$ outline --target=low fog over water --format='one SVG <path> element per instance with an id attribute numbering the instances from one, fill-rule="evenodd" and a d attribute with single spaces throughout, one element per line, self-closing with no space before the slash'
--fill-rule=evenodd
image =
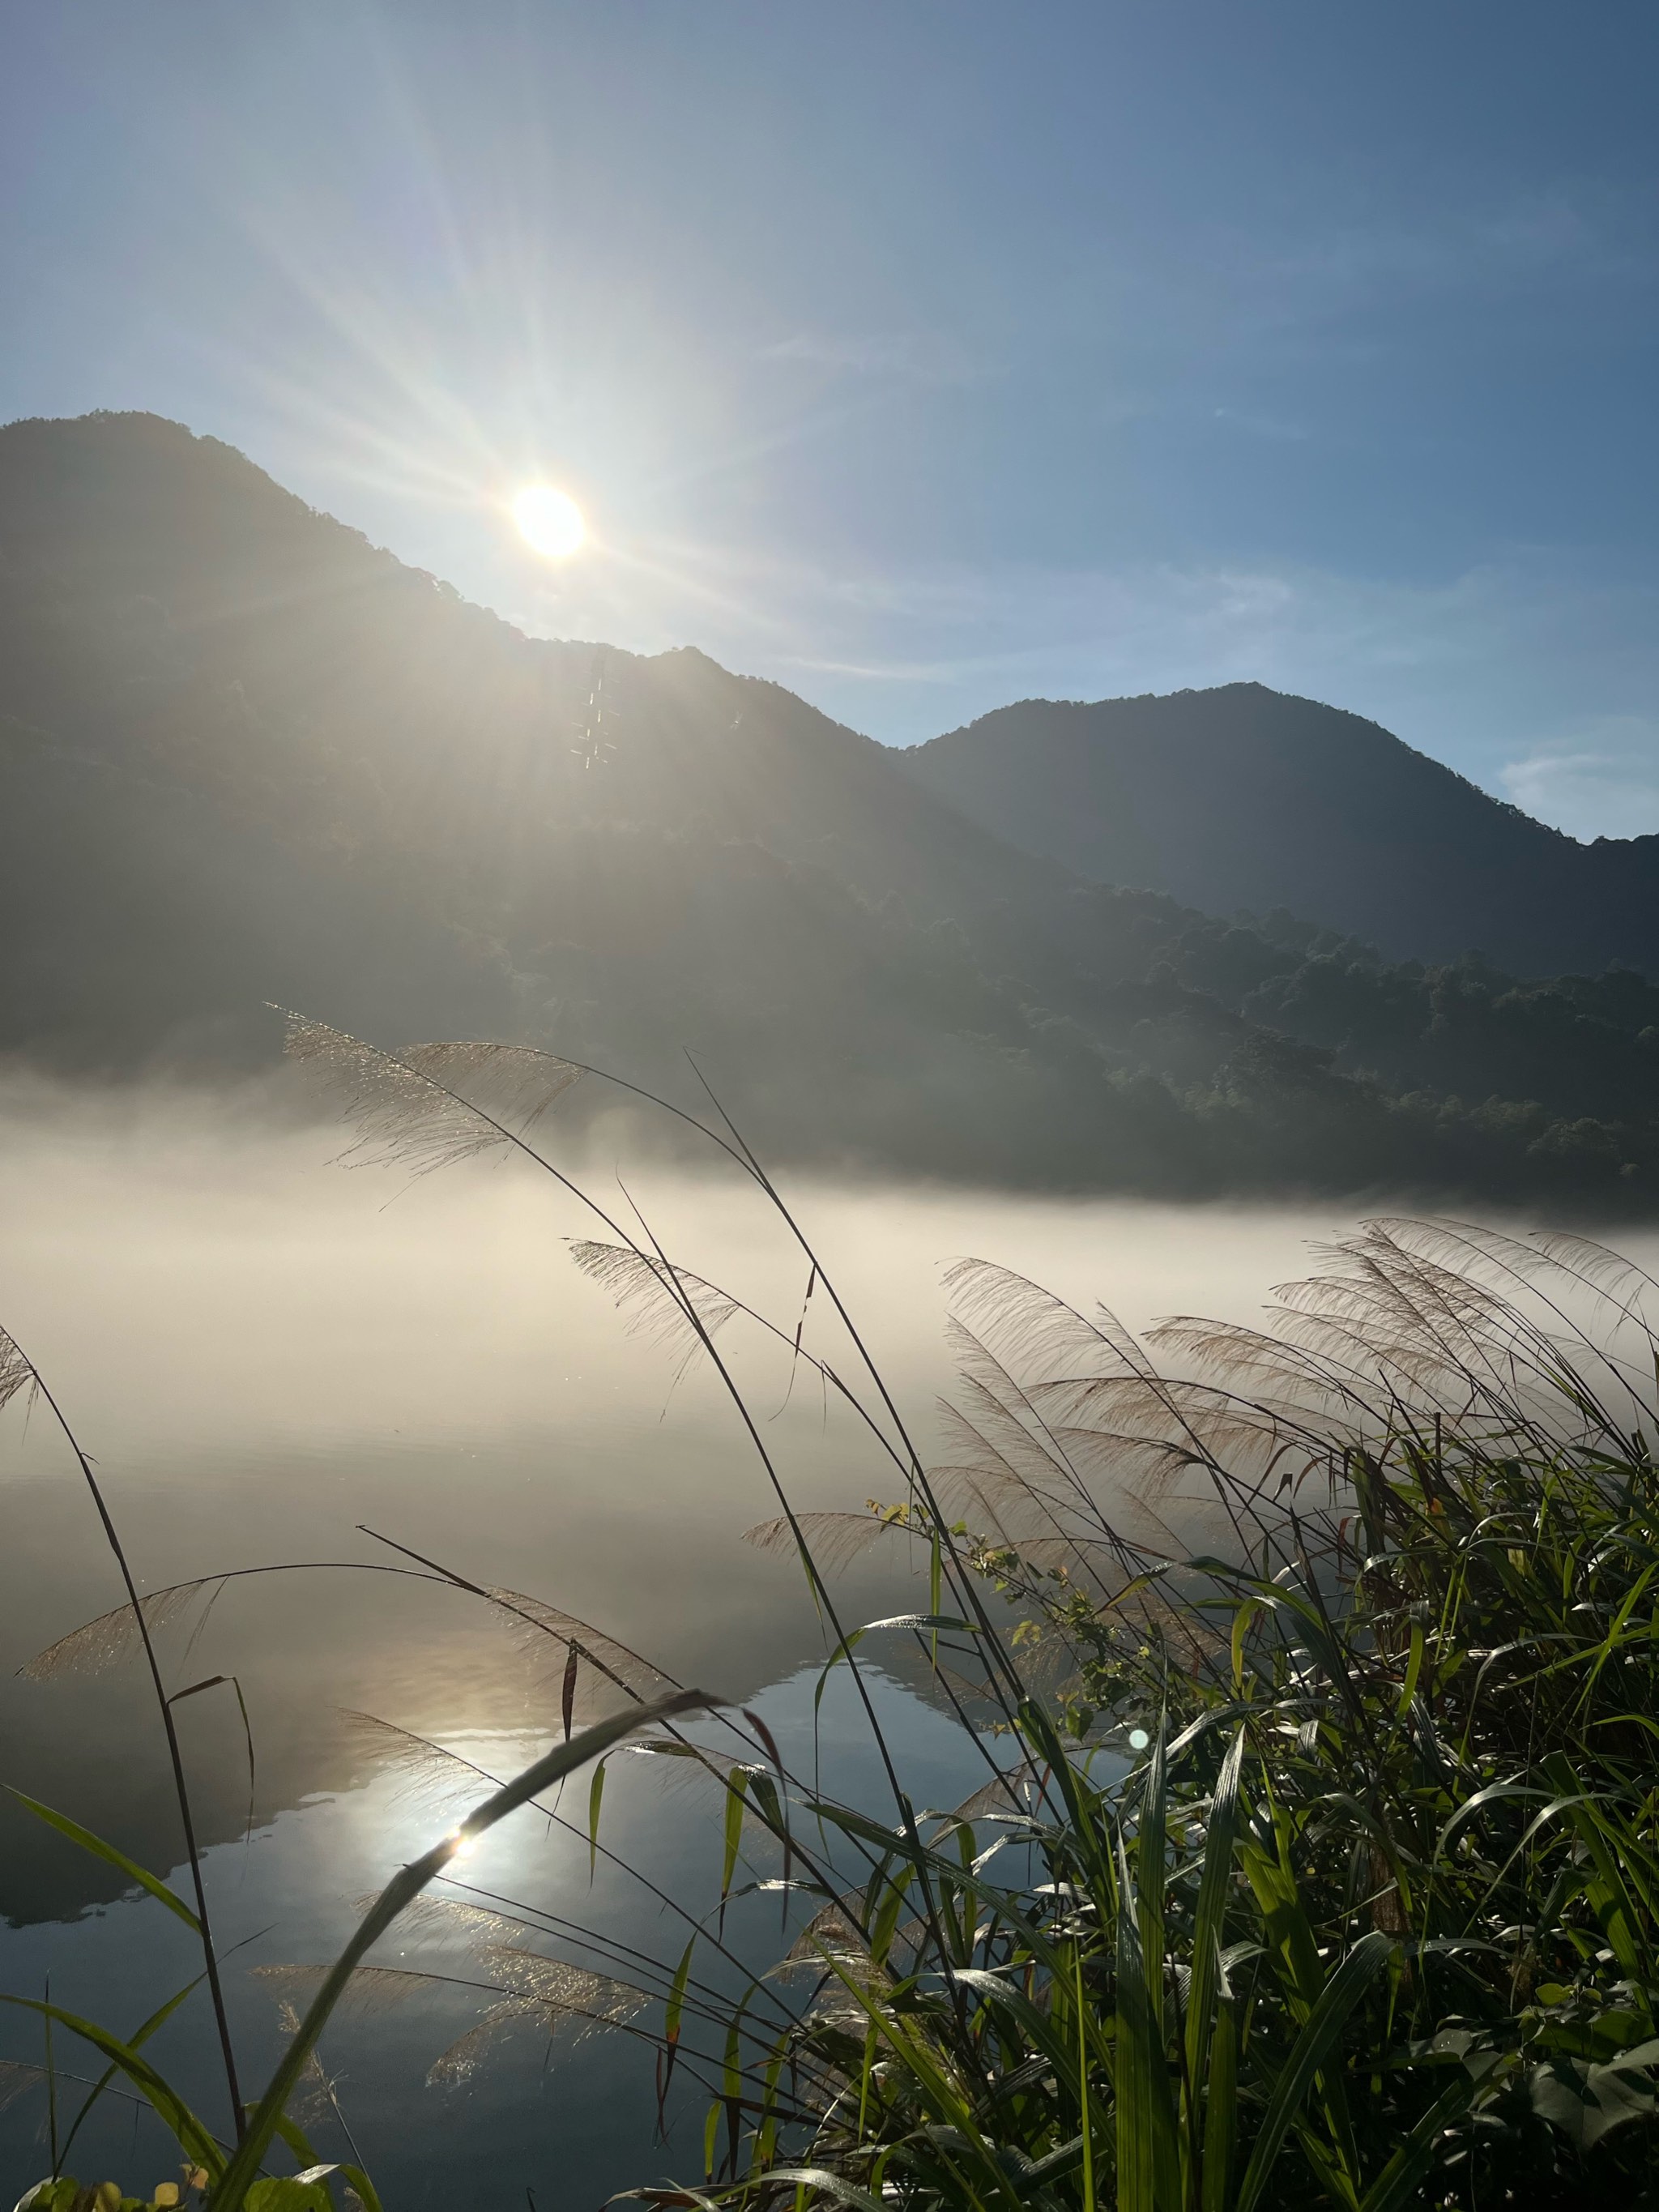
<path id="1" fill-rule="evenodd" d="M 337 1127 L 270 1121 L 256 1094 L 75 1092 L 19 1082 L 0 1095 L 0 1317 L 40 1366 L 97 1467 L 145 1588 L 283 1560 L 398 1564 L 361 1522 L 480 1582 L 524 1589 L 611 1632 L 684 1680 L 764 1705 L 781 1730 L 802 1727 L 825 1640 L 796 1568 L 744 1545 L 742 1531 L 777 1511 L 763 1472 L 714 1379 L 641 1337 L 572 1262 L 565 1239 L 602 1233 L 571 1196 L 523 1164 L 467 1163 L 428 1177 L 333 1164 L 347 1139 Z M 322 1959 L 350 1920 L 350 1904 L 443 1827 L 444 1808 L 395 1788 L 340 1709 L 373 1713 L 507 1771 L 556 1730 L 556 1695 L 477 1601 L 422 1582 L 338 1569 L 235 1581 L 165 1648 L 177 1682 L 234 1674 L 246 1693 L 256 1753 L 252 1782 L 234 1701 L 218 1692 L 180 1709 L 226 1942 L 259 1936 L 246 1960 Z M 1133 1327 L 1173 1310 L 1249 1318 L 1274 1283 L 1306 1271 L 1307 1245 L 1350 1225 L 1342 1213 L 1013 1198 L 963 1189 L 791 1180 L 787 1188 L 927 1449 L 936 1395 L 950 1388 L 940 1269 L 966 1253 L 1000 1261 L 1082 1304 L 1103 1298 Z M 134 1667 L 20 1680 L 15 1668 L 121 1595 L 77 1471 L 51 1424 L 15 1404 L 0 1425 L 7 1521 L 0 1639 L 3 1779 L 74 1814 L 162 1873 L 179 1856 L 158 1729 Z M 137 2019 L 191 1970 L 164 1930 L 118 1945 L 113 1927 L 74 1916 L 118 1896 L 119 1881 L 12 1810 L 0 1815 L 0 1909 L 10 1918 L 9 1987 L 52 1977 L 64 2001 Z M 397 2141 L 364 2142 L 410 2205 L 440 2203 L 487 2112 L 504 2187 L 518 2191 L 556 2154 L 599 2196 L 676 2163 L 649 2146 L 648 2059 L 627 2047 L 573 2060 L 586 2104 L 515 2106 L 485 2078 L 441 2128 L 449 2148 L 404 2171 Z M 730 1177 L 625 1158 L 599 1137 L 567 1160 L 555 1123 L 543 1140 L 615 1212 L 635 1201 L 670 1256 L 796 1329 L 807 1269 L 757 1195 Z M 739 1316 L 722 1337 L 799 1504 L 856 1506 L 900 1487 L 851 1420 Z M 365 2133 L 441 2049 L 446 2032 L 400 2019 L 359 2067 Z M 27 2097 L 0 2121 L 0 2181 L 22 2187 L 43 2167 Z M 899 1571 L 864 1567 L 846 1578 L 847 1616 L 892 1607 Z M 243 1976 L 234 1999 L 252 2044 L 274 2048 L 275 1998 Z M 807 1340 L 838 1366 L 850 1364 L 818 1292 L 807 1312 Z M 926 1761 L 929 1715 L 896 1680 L 890 1702 Z M 854 1718 L 832 1698 L 826 1710 L 856 1763 Z M 665 1869 L 693 1847 L 678 1814 Z M 639 1906 L 596 1895 L 592 1909 L 624 1916 Z M 1653 1236 L 1616 1239 L 1642 1257 Z"/>

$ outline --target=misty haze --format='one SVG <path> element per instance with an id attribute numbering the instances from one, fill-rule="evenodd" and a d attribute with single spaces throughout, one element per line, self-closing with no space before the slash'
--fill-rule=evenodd
<path id="1" fill-rule="evenodd" d="M 1127 5 L 434 4 L 185 11 L 169 0 L 71 0 L 9 23 L 0 99 L 0 2203 L 27 2212 L 1642 2212 L 1659 2184 L 1659 577 L 1653 533 L 1659 247 L 1650 12 Z"/>
<path id="2" fill-rule="evenodd" d="M 143 1529 L 133 1561 L 146 1587 L 262 1562 L 373 1559 L 355 1528 L 364 1522 L 484 1583 L 507 1578 L 599 1625 L 684 1680 L 713 1683 L 799 1731 L 824 1647 L 791 1565 L 741 1540 L 776 1508 L 709 1379 L 625 1330 L 609 1297 L 571 1266 L 567 1241 L 592 1227 L 574 1202 L 512 1161 L 416 1181 L 397 1168 L 342 1168 L 343 1133 L 251 1086 L 219 1091 L 153 1081 L 111 1092 L 36 1079 L 0 1093 L 1 1188 L 13 1302 L 122 1514 Z M 542 1679 L 479 1608 L 421 1587 L 326 1573 L 224 1583 L 189 1644 L 191 1678 L 234 1673 L 251 1703 L 258 1758 L 252 1805 L 260 1857 L 244 1854 L 250 1781 L 236 1708 L 191 1717 L 200 1818 L 239 1942 L 283 1917 L 243 1957 L 264 1965 L 341 1938 L 374 1862 L 362 1829 L 378 1818 L 412 1847 L 448 1802 L 441 1790 L 398 1789 L 341 1714 L 362 1711 L 506 1766 L 538 1747 Z M 1044 1200 L 936 1184 L 792 1178 L 789 1192 L 937 1456 L 930 1403 L 951 1386 L 942 1270 L 967 1254 L 990 1255 L 1085 1305 L 1103 1296 L 1132 1328 L 1178 1308 L 1196 1280 L 1217 1314 L 1254 1320 L 1269 1285 L 1304 1269 L 1310 1243 L 1352 1225 L 1342 1211 Z M 157 1788 L 140 1682 L 76 1666 L 42 1683 L 11 1673 L 117 1597 L 72 1461 L 37 1415 L 10 1441 L 15 1590 L 5 1631 L 4 1730 L 15 1786 L 86 1815 L 118 1799 L 125 1849 L 166 1865 L 176 1815 Z M 664 1244 L 793 1328 L 805 1278 L 763 1207 L 737 1178 L 647 1159 L 629 1187 Z M 75 1922 L 76 1942 L 45 1941 L 52 1921 L 122 1894 L 121 1876 L 83 1867 L 17 1811 L 2 1815 L 18 1977 L 51 1971 L 59 2002 L 85 2012 L 112 1991 L 105 1921 Z M 815 1378 L 795 1376 L 787 1347 L 734 1339 L 729 1346 L 803 1508 L 857 1510 L 891 1474 Z M 407 2201 L 438 2203 L 465 2184 L 477 2154 L 466 2125 L 441 2160 L 399 2158 L 395 2108 L 468 2015 L 393 2014 L 358 2125 L 381 2135 L 377 2164 Z M 648 2083 L 613 2081 L 614 2065 L 574 2094 L 603 2101 L 586 2123 L 563 2122 L 566 2154 L 592 2201 L 634 2178 L 626 2128 L 650 2129 Z M 963 1795 L 975 1777 L 896 1654 L 896 1730 L 939 1794 Z M 901 1608 L 908 1543 L 842 1578 L 836 1595 L 861 1619 Z M 497 2096 L 545 2112 L 534 2041 L 507 2058 Z M 668 1867 L 718 1850 L 718 1808 L 690 1807 Z M 545 1901 L 591 1911 L 586 1850 L 572 1849 Z M 616 1153 L 598 1139 L 570 1147 L 590 1187 L 614 1199 Z M 150 1930 L 132 1973 L 131 2006 L 168 1943 Z M 831 1742 L 856 1757 L 854 1717 L 830 1702 Z M 508 1845 L 468 1879 L 525 1878 Z M 626 1925 L 627 1893 L 603 1906 Z"/>

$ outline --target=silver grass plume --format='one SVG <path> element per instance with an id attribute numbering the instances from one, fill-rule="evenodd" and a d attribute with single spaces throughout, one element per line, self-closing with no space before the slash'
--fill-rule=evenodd
<path id="1" fill-rule="evenodd" d="M 574 1688 L 578 1711 L 592 1714 L 615 1705 L 614 1692 L 641 1703 L 676 1687 L 672 1678 L 622 1642 L 582 1620 L 525 1593 L 497 1587 L 485 1592 L 497 1609 L 497 1618 L 526 1659 L 559 1678 L 562 1692 L 568 1680 Z M 568 1673 L 574 1658 L 575 1675 Z"/>
<path id="2" fill-rule="evenodd" d="M 465 1900 L 427 1896 L 416 1900 L 403 1917 L 408 1932 L 441 1943 L 466 1942 L 478 1960 L 480 1976 L 464 1984 L 497 1998 L 481 2018 L 440 2056 L 427 2076 L 429 2084 L 456 2087 L 471 2078 L 495 2041 L 520 2021 L 534 2021 L 549 2028 L 568 2027 L 580 2037 L 629 2021 L 654 2001 L 648 1993 L 623 1980 L 544 1956 L 526 1948 L 527 1923 Z M 407 1986 L 368 1987 L 363 1996 L 369 2005 L 455 1985 L 463 1977 L 416 1970 L 395 1978 Z"/>
<path id="3" fill-rule="evenodd" d="M 1310 1480 L 1319 1483 L 1333 1508 L 1348 1497 L 1348 1455 L 1400 1430 L 1461 1434 L 1486 1443 L 1513 1434 L 1593 1448 L 1654 1416 L 1652 1346 L 1642 1304 L 1652 1279 L 1591 1239 L 1559 1233 L 1522 1239 L 1463 1222 L 1385 1218 L 1316 1251 L 1316 1273 L 1277 1287 L 1262 1327 L 1176 1316 L 1147 1331 L 1146 1346 L 1188 1370 L 1166 1376 L 1108 1316 L 1090 1319 L 1012 1272 L 962 1261 L 949 1274 L 961 1321 L 951 1336 L 963 1380 L 963 1399 L 946 1422 L 955 1463 L 936 1475 L 943 1497 L 988 1525 L 1034 1566 L 1062 1563 L 1065 1547 L 1121 1534 L 1140 1557 L 1189 1558 L 1219 1513 L 1242 1512 L 1260 1534 L 1274 1530 Z M 1627 1323 L 1633 1338 L 1626 1358 L 1617 1332 Z M 1594 1329 L 1580 1316 L 1588 1301 L 1597 1310 Z"/>
<path id="4" fill-rule="evenodd" d="M 46 2066 L 29 2062 L 0 2060 L 0 2112 L 3 2112 L 20 2096 L 29 2089 L 40 2085 L 48 2078 Z"/>
<path id="5" fill-rule="evenodd" d="M 1104 1307 L 1092 1321 L 1028 1278 L 998 1265 L 970 1257 L 954 1261 L 943 1276 L 955 1311 L 968 1325 L 978 1327 L 1001 1361 L 1018 1364 L 1033 1379 L 1103 1354 L 1115 1360 L 1124 1371 L 1151 1374 L 1150 1364 L 1133 1337 Z"/>
<path id="6" fill-rule="evenodd" d="M 433 1896 L 429 1893 L 414 1899 L 401 1918 L 405 1930 L 441 1942 L 487 1942 L 507 1945 L 521 1940 L 526 1923 L 511 1915 L 461 1899 Z M 367 1911 L 375 1900 L 371 1894 L 358 1900 L 359 1911 Z"/>
<path id="7" fill-rule="evenodd" d="M 483 1781 L 498 1787 L 500 1778 L 439 1743 L 377 1716 L 351 1709 L 338 1708 L 336 1713 L 347 1741 L 383 1771 L 389 1771 L 399 1778 L 392 1795 L 399 1801 L 430 1802 Z"/>
<path id="8" fill-rule="evenodd" d="M 512 1947 L 494 1947 L 485 1954 L 485 1968 L 507 1995 L 441 2055 L 427 2074 L 428 2085 L 453 2087 L 465 2085 L 508 2030 L 525 2021 L 534 2021 L 547 2029 L 550 2039 L 563 2031 L 576 2044 L 607 2029 L 625 2027 L 654 2001 L 649 1994 L 625 1982 Z"/>
<path id="9" fill-rule="evenodd" d="M 32 1364 L 9 1334 L 0 1328 L 0 1410 L 21 1392 L 27 1392 L 31 1397 L 39 1389 L 39 1378 Z"/>
<path id="10" fill-rule="evenodd" d="M 884 1979 L 858 1925 L 854 1897 L 832 1900 L 821 1908 L 803 1928 L 787 1954 L 770 1969 L 766 1978 L 787 1980 L 808 1975 L 829 1974 L 831 1960 L 860 1986 L 875 1986 Z"/>
<path id="11" fill-rule="evenodd" d="M 132 1605 L 125 1602 L 70 1632 L 30 1659 L 18 1672 L 26 1679 L 40 1682 L 67 1673 L 93 1673 L 134 1656 L 142 1647 L 137 1620 Z M 196 1601 L 205 1595 L 203 1621 L 223 1586 L 224 1577 L 210 1577 L 167 1587 L 144 1595 L 139 1601 L 144 1625 L 151 1634 L 187 1615 Z"/>
<path id="12" fill-rule="evenodd" d="M 743 1540 L 769 1557 L 793 1559 L 798 1550 L 796 1528 L 805 1539 L 819 1567 L 830 1573 L 842 1571 L 892 1532 L 909 1533 L 906 1523 L 878 1511 L 827 1510 L 798 1513 L 793 1528 L 786 1516 L 756 1524 L 743 1532 Z"/>
<path id="13" fill-rule="evenodd" d="M 300 2092 L 289 2106 L 289 2116 L 308 2129 L 337 2110 L 333 2085 L 324 2069 L 318 2051 L 313 2049 L 309 2054 L 301 2077 Z M 290 2000 L 285 1997 L 279 2002 L 279 2017 L 283 2033 L 288 2038 L 298 2034 L 301 2026 L 300 2013 Z"/>
<path id="14" fill-rule="evenodd" d="M 669 1352 L 674 1360 L 676 1380 L 703 1346 L 704 1334 L 711 1340 L 741 1308 L 741 1302 L 714 1285 L 684 1269 L 626 1246 L 591 1240 L 575 1240 L 570 1246 L 572 1257 L 581 1272 L 606 1289 L 636 1333 Z"/>
<path id="15" fill-rule="evenodd" d="M 465 1159 L 512 1149 L 513 1140 L 577 1080 L 580 1071 L 566 1062 L 525 1048 L 468 1043 L 420 1043 L 392 1054 L 323 1023 L 279 1008 L 285 1017 L 287 1055 L 317 1075 L 357 1134 L 341 1160 L 350 1165 L 398 1164 L 421 1176 Z M 456 1095 L 464 1084 L 469 1095 Z"/>
<path id="16" fill-rule="evenodd" d="M 341 2004 L 361 2014 L 380 2014 L 422 1994 L 438 1990 L 447 1985 L 445 1977 L 416 1970 L 362 1965 L 351 1977 Z M 282 1993 L 281 2003 L 284 2013 L 294 2010 L 293 1998 L 309 1998 L 322 1984 L 330 1971 L 329 1966 L 274 1962 L 250 1968 L 250 1977 Z M 289 2034 L 298 2031 L 297 2014 L 290 2026 L 284 2021 Z"/>

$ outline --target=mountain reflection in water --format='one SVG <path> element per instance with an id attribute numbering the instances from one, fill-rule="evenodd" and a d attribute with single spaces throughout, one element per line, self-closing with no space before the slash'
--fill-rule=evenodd
<path id="1" fill-rule="evenodd" d="M 258 1125 L 248 1103 L 151 1091 L 116 1097 L 19 1084 L 0 1097 L 0 1217 L 7 1224 L 3 1321 L 45 1371 L 97 1466 L 145 1589 L 283 1560 L 407 1565 L 357 1530 L 363 1523 L 478 1582 L 524 1589 L 622 1639 L 678 1678 L 758 1705 L 788 1751 L 810 1758 L 812 1692 L 825 1641 L 798 1571 L 743 1544 L 742 1530 L 777 1510 L 763 1472 L 713 1379 L 632 1335 L 603 1290 L 574 1269 L 562 1240 L 593 1230 L 573 1201 L 526 1170 L 466 1165 L 433 1179 L 333 1168 L 338 1131 Z M 466 1800 L 388 1765 L 342 1711 L 372 1714 L 506 1774 L 557 1733 L 557 1694 L 477 1599 L 403 1576 L 341 1567 L 233 1580 L 161 1638 L 176 1682 L 234 1675 L 252 1717 L 253 1777 L 234 1697 L 204 1693 L 179 1710 L 217 1918 L 247 2076 L 259 2079 L 278 2045 L 282 1985 L 247 1968 L 330 1956 L 363 1895 L 452 1823 Z M 964 1252 L 997 1259 L 1082 1304 L 1104 1297 L 1133 1326 L 1173 1310 L 1249 1317 L 1340 1217 L 815 1182 L 789 1189 L 927 1450 L 935 1396 L 950 1387 L 939 1269 Z M 477 2199 L 598 2205 L 608 2191 L 700 2163 L 700 2124 L 654 2145 L 650 2052 L 621 2035 L 591 2039 L 544 2067 L 544 2039 L 528 2032 L 456 2088 L 422 2091 L 429 2063 L 479 2013 L 477 1991 L 427 1989 L 371 2019 L 349 2008 L 325 2041 L 343 2107 L 390 2203 L 410 2211 Z M 0 1423 L 7 1513 L 0 1645 L 3 1780 L 70 1813 L 161 1873 L 179 1856 L 159 1730 L 135 1667 L 21 1680 L 25 1661 L 120 1598 L 112 1563 L 62 1440 L 16 1402 Z M 0 1988 L 55 1999 L 127 2030 L 194 1972 L 186 1931 L 9 1803 L 0 1813 Z M 806 1269 L 756 1199 L 726 1182 L 644 1164 L 628 1184 L 669 1255 L 795 1329 Z M 857 1506 L 897 1485 L 853 1421 L 738 1319 L 722 1339 L 800 1506 Z M 465 1863 L 465 1881 L 600 1924 L 672 1960 L 684 1942 L 659 1902 L 606 1866 L 590 1886 L 586 1845 L 521 1813 Z M 632 1760 L 606 1785 L 605 1842 L 665 1888 L 706 1887 L 719 1857 L 719 1814 Z M 933 1803 L 952 1803 L 984 1778 L 962 1735 L 930 1711 L 898 1650 L 882 1653 L 877 1694 Z M 167 2148 L 147 2118 L 113 2103 L 76 2161 L 147 2185 L 169 2171 Z M 823 1705 L 825 1778 L 877 1810 L 870 1752 L 843 1669 Z M 0 2197 L 43 2173 L 42 2100 L 21 2076 L 0 2089 Z M 899 1564 L 849 1571 L 836 1595 L 849 1621 L 911 1601 Z M 210 2085 L 203 2025 L 186 2013 L 156 2040 L 157 2062 Z M 465 1978 L 477 1968 L 410 1930 L 422 1968 Z M 37 2062 L 39 2037 L 21 2014 L 0 2032 L 0 2055 Z M 846 1364 L 818 1297 L 808 1318 L 820 1352 Z M 616 1197 L 615 1158 L 589 1152 L 588 1177 Z"/>

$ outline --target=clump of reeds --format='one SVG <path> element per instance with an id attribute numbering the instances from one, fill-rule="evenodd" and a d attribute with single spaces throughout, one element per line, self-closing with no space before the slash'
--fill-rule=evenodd
<path id="1" fill-rule="evenodd" d="M 1584 1239 L 1519 1239 L 1461 1224 L 1375 1221 L 1280 1294 L 1264 1328 L 1176 1320 L 1136 1342 L 1106 1314 L 1083 1315 L 1006 1271 L 966 1262 L 951 1278 L 961 1379 L 943 1467 L 927 1464 L 815 1249 L 719 1104 L 698 1124 L 771 1205 L 843 1337 L 835 1359 L 670 1258 L 646 1226 L 606 1210 L 530 1140 L 531 1122 L 579 1072 L 539 1055 L 466 1045 L 385 1054 L 313 1023 L 295 1024 L 295 1051 L 330 1075 L 371 1152 L 426 1168 L 498 1147 L 552 1175 L 598 1217 L 577 1262 L 720 1377 L 778 1507 L 754 1540 L 794 1552 L 878 1747 L 891 1802 L 878 1817 L 790 1771 L 756 1717 L 727 1715 L 689 1733 L 676 1717 L 708 1702 L 544 1602 L 414 1564 L 505 1613 L 556 1664 L 566 1741 L 471 1817 L 481 1826 L 629 1734 L 705 1778 L 726 1808 L 719 1912 L 666 1899 L 684 1942 L 662 1959 L 532 1913 L 425 1903 L 478 1942 L 489 2009 L 441 2068 L 465 2074 L 496 2025 L 526 2018 L 621 2030 L 653 2047 L 661 2100 L 678 2065 L 711 2093 L 699 2176 L 640 2194 L 656 2203 L 1164 2212 L 1649 2203 L 1658 2168 L 1659 1858 L 1653 1764 L 1659 1739 L 1659 1348 L 1640 1272 Z M 62 2014 L 173 2127 L 218 2211 L 326 2203 L 325 2176 L 257 2181 L 273 2142 L 319 2166 L 293 2113 L 321 2030 L 380 1932 L 447 1865 L 449 1838 L 394 1880 L 313 1995 L 276 2076 L 228 2146 L 125 2044 Z M 911 1636 L 985 1783 L 963 1805 L 933 1812 L 915 1804 L 832 1589 L 834 1566 L 899 1530 L 916 1545 L 927 1598 L 885 1628 Z M 744 1323 L 769 1331 L 854 1411 L 885 1467 L 891 1504 L 860 1516 L 802 1514 L 717 1340 Z M 785 1924 L 762 1972 L 727 1942 L 725 1905 L 760 1844 Z M 575 1699 L 597 1687 L 605 1717 L 577 1733 Z M 372 2185 L 356 2161 L 337 2169 L 372 2207 Z M 597 1785 L 585 1825 L 588 1843 L 603 1851 Z M 409 1738 L 398 1755 L 450 1757 Z"/>
<path id="2" fill-rule="evenodd" d="M 1029 1622 L 1017 1663 L 1053 1688 L 1019 1705 L 1019 1804 L 984 1795 L 893 1855 L 820 1938 L 820 1996 L 775 2047 L 788 2077 L 815 2082 L 816 2121 L 780 2154 L 762 2128 L 720 2203 L 782 2203 L 781 2184 L 847 2203 L 1117 2205 L 1140 2212 L 1278 2205 L 1532 2207 L 1646 2201 L 1656 2172 L 1659 1898 L 1654 1747 L 1659 1738 L 1659 1491 L 1655 1345 L 1640 1272 L 1583 1239 L 1518 1240 L 1460 1224 L 1375 1222 L 1279 1298 L 1266 1329 L 1176 1320 L 1151 1335 L 1186 1371 L 1169 1376 L 1106 1316 L 1086 1317 L 1000 1270 L 957 1273 L 964 1383 L 952 1468 L 938 1477 L 980 1567 Z"/>

